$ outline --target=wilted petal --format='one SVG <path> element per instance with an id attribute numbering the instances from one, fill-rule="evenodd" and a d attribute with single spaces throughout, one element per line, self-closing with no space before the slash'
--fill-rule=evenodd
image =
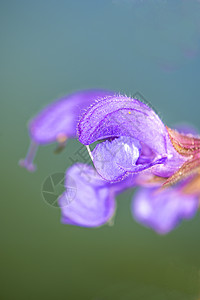
<path id="1" fill-rule="evenodd" d="M 87 227 L 95 227 L 100 226 L 108 222 L 113 215 L 115 211 L 115 201 L 113 192 L 110 188 L 110 184 L 103 180 L 96 172 L 91 166 L 85 165 L 80 163 L 73 166 L 67 170 L 65 184 L 66 188 L 66 192 L 61 196 L 59 200 L 59 204 L 61 208 L 62 214 L 62 223 L 75 225 Z M 68 195 L 67 190 L 70 184 L 67 183 L 71 180 L 71 178 L 75 181 L 76 187 L 76 192 L 73 199 L 72 198 L 68 199 Z"/>
<path id="2" fill-rule="evenodd" d="M 83 111 L 87 107 L 92 103 L 108 95 L 112 95 L 114 93 L 109 91 L 99 90 L 86 90 L 84 91 L 77 92 L 62 98 L 50 104 L 46 107 L 33 118 L 29 123 L 29 132 L 31 140 L 31 144 L 27 155 L 25 159 L 21 160 L 19 163 L 21 166 L 26 168 L 30 171 L 34 171 L 35 167 L 33 161 L 38 145 L 41 145 L 56 142 L 60 145 L 58 149 L 59 150 L 63 148 L 68 138 L 76 138 L 76 129 L 77 123 Z"/>
<path id="3" fill-rule="evenodd" d="M 188 219 L 193 217 L 196 212 L 198 208 L 198 197 L 181 193 L 180 189 L 176 188 L 171 188 L 158 192 L 156 188 L 141 188 L 135 195 L 132 204 L 132 212 L 134 217 L 137 221 L 161 234 L 165 234 L 172 230 L 179 224 L 182 219 Z"/>
<path id="4" fill-rule="evenodd" d="M 164 177 L 168 177 L 172 176 L 175 172 L 179 170 L 182 165 L 188 160 L 187 158 L 181 155 L 177 152 L 168 137 L 166 140 L 166 142 L 168 151 L 168 155 L 169 159 L 168 158 L 167 162 L 164 167 L 160 166 L 159 165 L 154 167 L 153 171 L 155 175 L 161 176 Z M 188 134 L 188 136 L 195 135 L 197 134 L 197 130 L 192 126 L 191 125 L 187 125 L 181 124 L 183 125 L 177 125 L 176 128 L 177 129 L 179 133 Z"/>

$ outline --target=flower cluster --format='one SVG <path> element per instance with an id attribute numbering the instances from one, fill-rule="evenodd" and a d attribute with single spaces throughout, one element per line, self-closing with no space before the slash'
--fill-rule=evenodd
<path id="1" fill-rule="evenodd" d="M 185 128 L 180 131 L 173 130 L 165 126 L 159 117 L 150 107 L 136 99 L 102 90 L 88 90 L 72 94 L 51 104 L 37 115 L 29 124 L 31 143 L 26 159 L 20 161 L 20 165 L 32 172 L 35 168 L 33 161 L 38 145 L 41 145 L 58 141 L 57 153 L 64 147 L 68 138 L 78 138 L 81 143 L 86 146 L 94 167 L 81 163 L 76 163 L 66 171 L 65 184 L 67 190 L 69 178 L 75 179 L 77 190 L 73 201 L 68 201 L 66 192 L 59 197 L 59 204 L 61 208 L 63 223 L 87 227 L 97 227 L 109 222 L 114 216 L 116 208 L 116 203 L 115 199 L 118 194 L 129 188 L 138 187 L 131 205 L 132 214 L 137 221 L 161 234 L 171 231 L 181 220 L 193 217 L 198 209 L 200 194 L 200 138 L 196 135 L 187 132 Z"/>

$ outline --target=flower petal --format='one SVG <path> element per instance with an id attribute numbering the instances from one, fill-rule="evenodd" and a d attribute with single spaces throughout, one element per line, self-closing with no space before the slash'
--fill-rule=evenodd
<path id="1" fill-rule="evenodd" d="M 102 179 L 95 170 L 91 166 L 80 163 L 77 163 L 68 169 L 66 173 L 65 183 L 66 191 L 59 197 L 59 204 L 61 208 L 62 215 L 61 219 L 62 223 L 86 227 L 98 227 L 108 222 L 114 215 L 116 206 L 115 203 L 115 196 L 127 189 L 135 186 L 137 178 L 137 175 L 131 175 L 121 182 L 111 184 Z"/>
<path id="2" fill-rule="evenodd" d="M 112 95 L 113 92 L 101 90 L 86 90 L 71 94 L 56 101 L 49 105 L 44 109 L 30 121 L 29 126 L 30 135 L 32 139 L 39 144 L 42 144 L 54 142 L 58 139 L 64 137 L 76 137 L 76 129 L 77 123 L 80 117 L 83 110 L 96 100 L 100 99 L 108 95 Z"/>
<path id="3" fill-rule="evenodd" d="M 198 199 L 196 196 L 188 195 L 183 195 L 178 188 L 174 188 L 166 189 L 160 192 L 158 192 L 156 188 L 141 188 L 135 195 L 134 199 L 132 203 L 132 212 L 134 217 L 137 221 L 161 234 L 165 234 L 172 230 L 179 224 L 182 219 L 188 219 L 193 217 L 196 212 L 198 208 Z"/>
<path id="4" fill-rule="evenodd" d="M 101 143 L 96 146 L 92 153 L 94 166 L 99 174 L 106 180 L 114 182 L 115 181 L 119 181 L 123 179 L 129 172 L 136 173 L 151 167 L 156 164 L 160 163 L 164 163 L 166 158 L 160 159 L 160 161 L 156 160 L 149 163 L 145 163 L 141 164 L 137 162 L 140 155 L 141 150 L 141 146 L 138 140 L 131 137 L 123 136 L 111 141 L 107 140 Z"/>
<path id="5" fill-rule="evenodd" d="M 59 204 L 61 208 L 62 214 L 62 223 L 76 225 L 86 227 L 95 227 L 100 226 L 108 222 L 113 215 L 115 211 L 115 201 L 113 192 L 110 188 L 110 184 L 103 180 L 96 172 L 91 166 L 85 165 L 81 163 L 74 165 L 69 169 L 67 170 L 65 184 L 66 188 L 66 192 L 61 196 L 59 200 Z M 76 185 L 76 192 L 73 198 L 69 197 L 68 191 L 70 183 L 71 178 L 75 181 Z"/>
<path id="6" fill-rule="evenodd" d="M 76 129 L 77 123 L 83 110 L 96 100 L 104 97 L 107 95 L 111 95 L 114 93 L 109 91 L 99 90 L 85 90 L 69 95 L 58 100 L 49 105 L 44 109 L 30 121 L 29 126 L 29 132 L 31 139 L 30 147 L 27 154 L 25 158 L 19 161 L 19 165 L 26 168 L 29 171 L 34 171 L 36 168 L 33 162 L 39 144 L 45 144 L 53 142 L 58 142 L 59 146 L 55 152 L 57 153 L 63 149 L 68 138 L 76 138 Z"/>
<path id="7" fill-rule="evenodd" d="M 165 126 L 153 110 L 143 103 L 135 99 L 132 99 L 125 96 L 108 96 L 91 106 L 82 117 L 78 125 L 78 134 L 80 142 L 86 145 L 90 144 L 98 140 L 126 136 L 131 137 L 139 141 L 142 147 L 150 149 L 154 153 L 153 160 L 149 161 L 150 165 L 149 167 L 152 167 L 152 162 L 158 161 L 158 165 L 153 167 L 150 171 L 157 176 L 167 177 L 171 176 L 187 159 L 177 153 L 172 144 Z"/>
<path id="8" fill-rule="evenodd" d="M 94 165 L 98 173 L 106 180 L 112 181 L 119 180 L 126 174 L 126 170 L 131 168 L 132 165 L 135 164 L 138 159 L 140 152 L 140 145 L 138 141 L 130 137 L 121 137 L 110 141 L 106 140 L 105 142 L 98 144 L 92 152 Z"/>
<path id="9" fill-rule="evenodd" d="M 109 96 L 91 106 L 82 117 L 78 125 L 78 133 L 80 142 L 86 145 L 90 144 L 98 140 L 111 137 L 128 136 L 132 137 L 146 144 L 157 153 L 166 153 L 166 144 L 165 146 L 166 131 L 165 126 L 153 110 L 143 103 L 138 100 L 129 98 L 125 96 Z"/>

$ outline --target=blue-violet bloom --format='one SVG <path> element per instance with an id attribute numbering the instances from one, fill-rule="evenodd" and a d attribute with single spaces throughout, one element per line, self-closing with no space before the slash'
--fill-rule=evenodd
<path id="1" fill-rule="evenodd" d="M 120 182 L 114 183 L 110 183 L 102 178 L 91 166 L 80 163 L 71 166 L 66 172 L 65 183 L 66 191 L 60 196 L 59 203 L 61 210 L 61 223 L 68 224 L 84 227 L 98 227 L 110 222 L 114 217 L 116 209 L 116 196 L 128 188 L 132 188 L 144 181 L 144 187 L 140 187 L 133 198 L 131 208 L 134 218 L 140 223 L 152 229 L 160 234 L 165 234 L 173 229 L 184 219 L 188 219 L 193 217 L 198 209 L 198 195 L 187 195 L 183 193 L 182 185 L 168 188 L 163 190 L 158 190 L 159 183 L 151 181 L 153 176 L 147 175 L 130 175 Z M 68 189 L 70 189 L 70 180 L 76 181 L 76 192 L 73 198 L 69 197 Z"/>
<path id="2" fill-rule="evenodd" d="M 89 90 L 75 93 L 61 99 L 49 105 L 30 121 L 29 128 L 31 143 L 26 159 L 20 161 L 20 165 L 32 172 L 35 168 L 33 161 L 38 146 L 55 142 L 59 144 L 58 150 L 63 148 L 68 138 L 74 138 L 78 137 L 80 142 L 86 146 L 92 159 L 95 169 L 90 166 L 80 163 L 75 164 L 66 171 L 65 185 L 67 190 L 59 197 L 59 204 L 61 208 L 63 223 L 87 227 L 98 227 L 108 222 L 113 218 L 116 208 L 115 197 L 125 189 L 140 186 L 132 203 L 132 213 L 136 220 L 161 234 L 167 233 L 178 225 L 182 219 L 187 219 L 193 217 L 199 206 L 200 188 L 200 138 L 194 135 L 173 130 L 165 126 L 157 114 L 149 107 L 138 100 L 101 90 Z M 77 186 L 73 191 L 73 197 L 69 198 L 69 185 L 71 177 Z M 96 147 L 91 151 L 89 146 L 97 141 Z"/>
<path id="3" fill-rule="evenodd" d="M 134 218 L 140 223 L 152 229 L 160 234 L 165 234 L 169 232 L 175 228 L 183 219 L 189 219 L 193 217 L 198 209 L 199 203 L 199 198 L 195 195 L 190 195 L 184 194 L 182 190 L 178 187 L 171 187 L 158 191 L 156 187 L 139 188 L 134 196 L 131 207 Z"/>
<path id="4" fill-rule="evenodd" d="M 65 182 L 66 191 L 60 196 L 59 200 L 59 204 L 61 208 L 62 215 L 61 222 L 67 224 L 76 225 L 86 227 L 97 227 L 109 222 L 114 215 L 116 207 L 115 199 L 116 195 L 123 191 L 126 188 L 135 186 L 135 180 L 136 176 L 132 175 L 120 183 L 112 184 L 106 181 L 96 172 L 94 168 L 88 165 L 81 163 L 75 164 L 66 171 Z M 73 180 L 76 184 L 76 192 L 73 197 L 69 196 L 68 189 L 70 189 L 70 181 Z"/>
<path id="5" fill-rule="evenodd" d="M 98 144 L 94 149 L 91 154 L 94 165 L 98 173 L 106 180 L 112 182 L 120 181 L 130 173 L 135 174 L 145 170 L 150 170 L 152 174 L 163 177 L 171 177 L 188 159 L 176 151 L 170 139 L 168 131 L 164 124 L 155 112 L 145 104 L 136 99 L 129 98 L 125 96 L 108 96 L 102 100 L 94 103 L 83 115 L 78 125 L 78 131 L 79 141 L 85 145 L 89 145 L 99 140 L 104 140 L 104 142 Z"/>
<path id="6" fill-rule="evenodd" d="M 46 107 L 40 112 L 32 119 L 30 121 L 28 126 L 31 142 L 26 158 L 19 162 L 20 166 L 24 167 L 30 171 L 35 171 L 35 166 L 33 163 L 34 158 L 39 145 L 43 145 L 51 143 L 58 142 L 59 146 L 56 151 L 58 151 L 64 147 L 66 142 L 68 138 L 76 138 L 76 127 L 82 112 L 87 107 L 96 100 L 100 99 L 108 95 L 114 94 L 113 92 L 102 90 L 83 90 L 64 97 L 54 102 Z"/>

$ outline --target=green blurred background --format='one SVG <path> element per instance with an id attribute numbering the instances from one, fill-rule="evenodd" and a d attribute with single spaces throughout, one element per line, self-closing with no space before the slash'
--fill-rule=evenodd
<path id="1" fill-rule="evenodd" d="M 96 229 L 86 229 L 60 224 L 60 210 L 47 205 L 41 196 L 41 188 L 45 178 L 54 172 L 64 172 L 70 164 L 69 158 L 79 147 L 78 141 L 69 141 L 65 150 L 59 156 L 53 153 L 55 145 L 41 147 L 36 159 L 38 170 L 31 174 L 18 166 L 18 160 L 25 156 L 29 141 L 27 130 L 27 123 L 30 118 L 48 103 L 59 97 L 74 91 L 87 88 L 104 88 L 131 95 L 140 92 L 156 109 L 164 122 L 170 126 L 178 122 L 186 121 L 194 125 L 200 130 L 200 2 L 196 0 L 154 1 L 125 0 L 77 1 L 73 0 L 57 1 L 0 0 L 0 91 L 1 107 L 0 127 L 1 149 L 1 214 L 0 218 L 1 242 L 0 248 L 1 256 L 1 284 L 0 295 L 2 299 L 87 299 L 91 300 L 130 299 L 197 299 L 200 294 L 200 217 L 198 213 L 193 220 L 183 222 L 181 226 L 166 236 L 160 236 L 136 223 L 132 218 L 130 210 L 130 202 L 133 194 L 131 190 L 118 197 L 118 208 L 114 226 L 106 226 Z"/>

